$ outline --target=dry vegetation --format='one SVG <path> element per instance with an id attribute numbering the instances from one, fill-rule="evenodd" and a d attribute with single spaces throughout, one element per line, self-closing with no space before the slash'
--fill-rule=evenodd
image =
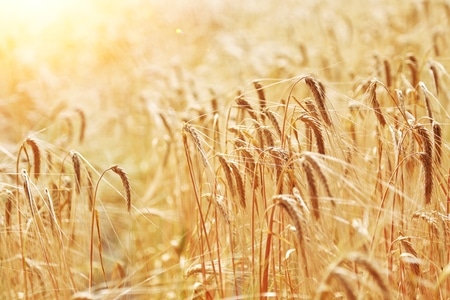
<path id="1" fill-rule="evenodd" d="M 450 74 L 450 1 L 399 1 L 243 1 L 235 4 L 224 1 L 174 1 L 171 5 L 139 0 L 112 3 L 97 0 L 72 9 L 72 13 L 36 27 L 3 13 L 0 23 L 0 98 L 2 138 L 0 146 L 1 191 L 0 212 L 0 299 L 251 299 L 256 298 L 297 299 L 449 299 L 450 295 Z"/>

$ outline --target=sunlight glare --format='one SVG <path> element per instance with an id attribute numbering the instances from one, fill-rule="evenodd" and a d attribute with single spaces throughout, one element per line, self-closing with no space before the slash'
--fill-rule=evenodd
<path id="1" fill-rule="evenodd" d="M 0 0 L 0 5 L 1 9 L 0 16 L 8 19 L 10 25 L 19 24 L 28 28 L 39 28 L 44 27 L 58 20 L 60 20 L 70 16 L 72 10 L 78 7 L 84 1 L 70 0 Z"/>

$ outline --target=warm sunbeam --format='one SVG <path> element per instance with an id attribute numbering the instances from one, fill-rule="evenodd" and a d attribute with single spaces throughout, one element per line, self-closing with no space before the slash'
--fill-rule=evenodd
<path id="1" fill-rule="evenodd" d="M 15 23 L 26 24 L 31 27 L 36 27 L 45 26 L 57 19 L 65 18 L 72 10 L 85 1 L 67 0 L 42 0 L 38 1 L 28 0 L 4 0 L 0 1 L 2 9 L 0 15 L 14 21 Z"/>

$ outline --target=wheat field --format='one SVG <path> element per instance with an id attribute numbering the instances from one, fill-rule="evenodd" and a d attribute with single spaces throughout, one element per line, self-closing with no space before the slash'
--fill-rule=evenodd
<path id="1" fill-rule="evenodd" d="M 0 299 L 450 299 L 450 2 L 446 0 L 366 1 L 322 0 L 250 1 L 199 0 L 61 1 L 36 14 L 38 5 L 7 6 L 15 1 L 6 0 L 0 12 L 0 103 L 2 138 L 0 145 Z"/>

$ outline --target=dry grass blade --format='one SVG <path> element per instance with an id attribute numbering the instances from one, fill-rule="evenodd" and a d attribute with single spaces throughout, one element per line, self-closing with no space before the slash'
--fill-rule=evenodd
<path id="1" fill-rule="evenodd" d="M 305 82 L 313 94 L 315 100 L 319 109 L 320 115 L 321 113 L 322 118 L 326 125 L 331 126 L 332 124 L 331 119 L 329 115 L 328 110 L 326 107 L 325 102 L 326 96 L 324 87 L 321 82 L 318 81 L 314 78 L 310 76 L 306 76 L 308 77 L 305 77 Z"/>
<path id="2" fill-rule="evenodd" d="M 125 190 L 126 195 L 127 211 L 130 212 L 131 206 L 131 192 L 130 183 L 127 175 L 124 170 L 116 165 L 111 167 L 111 170 L 119 176 L 122 182 L 122 184 Z"/>
<path id="3" fill-rule="evenodd" d="M 377 84 L 377 80 L 373 78 L 370 83 L 368 90 L 369 98 L 370 105 L 371 105 L 375 113 L 375 115 L 380 125 L 383 127 L 387 124 L 382 112 L 381 113 L 380 105 L 377 98 L 376 90 Z"/>

